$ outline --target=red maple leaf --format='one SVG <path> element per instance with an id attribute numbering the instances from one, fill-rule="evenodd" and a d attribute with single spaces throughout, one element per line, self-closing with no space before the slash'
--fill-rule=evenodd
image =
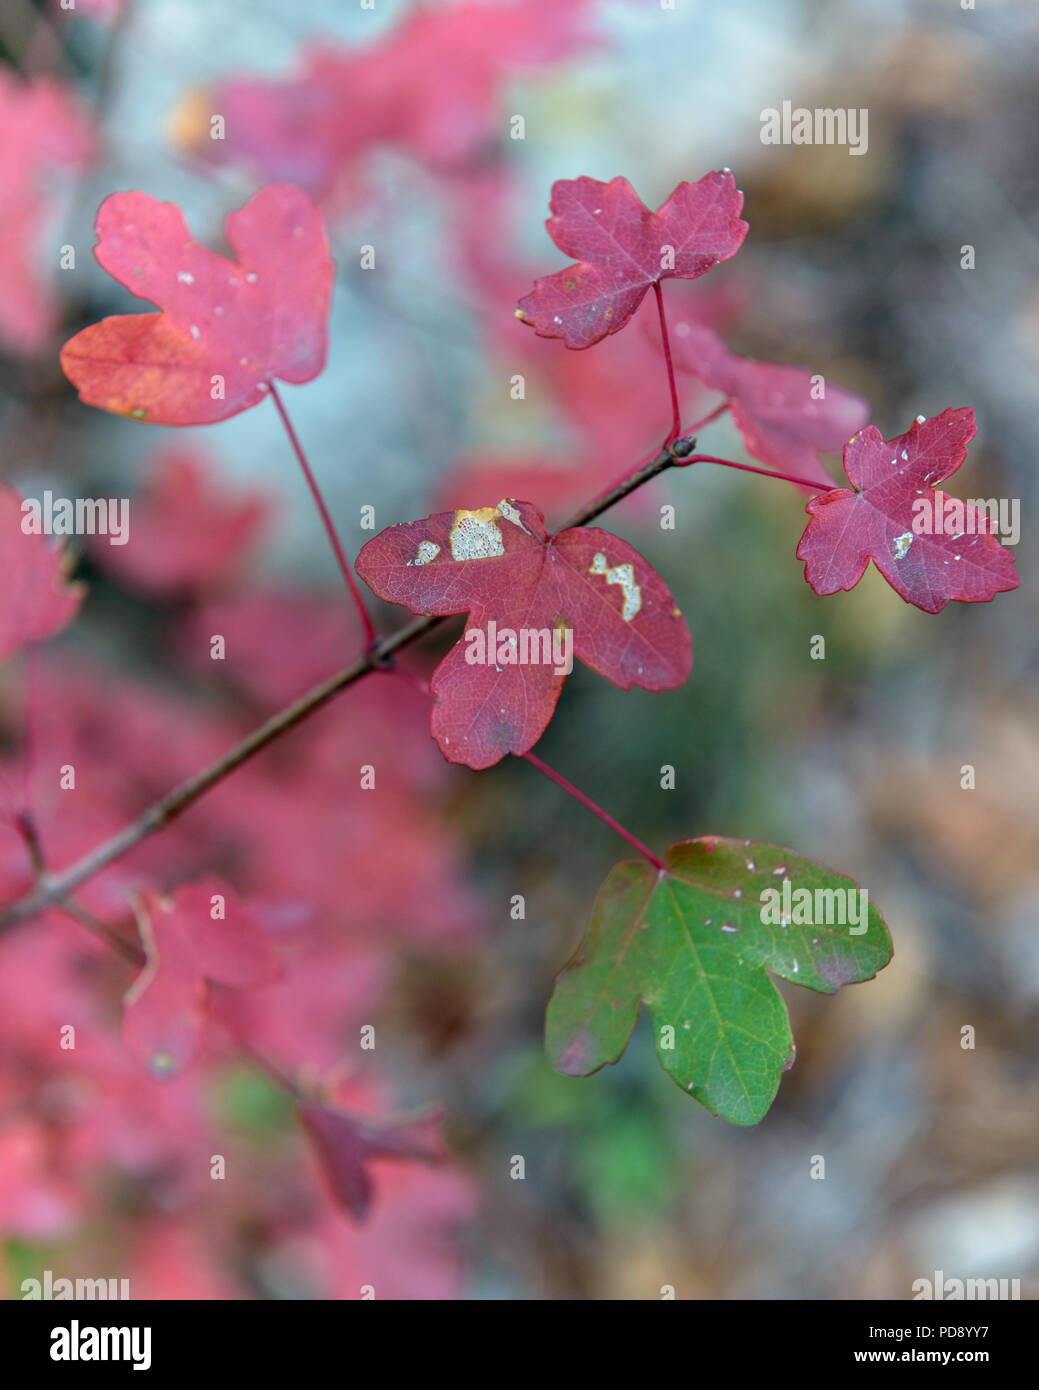
<path id="1" fill-rule="evenodd" d="M 852 589 L 861 579 L 871 559 L 888 582 L 904 599 L 927 612 L 938 613 L 948 601 L 985 602 L 1019 584 L 1012 554 L 995 539 L 993 521 L 988 513 L 950 498 L 933 487 L 960 468 L 976 429 L 971 408 L 948 409 L 933 419 L 918 418 L 907 433 L 886 442 L 872 425 L 850 440 L 844 450 L 844 469 L 853 488 L 833 489 L 810 500 L 806 509 L 811 518 L 795 552 L 805 563 L 805 579 L 819 595 Z"/>
<path id="2" fill-rule="evenodd" d="M 821 488 L 830 489 L 834 483 L 817 458 L 819 451 L 836 450 L 865 425 L 871 411 L 867 399 L 828 384 L 823 384 L 824 396 L 818 398 L 818 382 L 809 371 L 795 366 L 756 361 L 730 352 L 718 334 L 700 323 L 685 319 L 673 325 L 674 363 L 698 377 L 705 384 L 731 398 L 731 412 L 749 453 L 775 469 L 818 480 Z"/>
<path id="3" fill-rule="evenodd" d="M 67 577 L 68 564 L 46 536 L 23 528 L 32 524 L 32 514 L 23 511 L 23 502 L 12 489 L 0 484 L 0 570 L 4 577 L 3 601 L 0 605 L 0 659 L 5 659 L 27 644 L 47 639 L 68 624 L 76 614 L 82 602 L 84 587 L 80 584 L 69 584 Z"/>
<path id="4" fill-rule="evenodd" d="M 327 343 L 326 324 L 334 271 L 321 215 L 306 193 L 290 184 L 272 184 L 261 190 L 243 208 L 228 215 L 224 230 L 239 260 L 231 261 L 194 241 L 178 208 L 137 191 L 107 197 L 97 214 L 95 255 L 103 268 L 130 290 L 160 306 L 161 313 L 112 316 L 79 332 L 62 349 L 61 366 L 86 403 L 153 423 L 172 425 L 203 424 L 225 419 L 261 402 L 273 377 L 297 384 L 312 380 L 324 367 Z"/>
<path id="5" fill-rule="evenodd" d="M 239 989 L 256 987 L 276 980 L 280 973 L 278 958 L 262 929 L 234 894 L 215 880 L 181 887 L 171 896 L 144 894 L 137 916 L 148 962 L 126 995 L 123 1034 L 127 1049 L 146 1064 L 154 1075 L 165 1080 L 179 1072 L 192 1057 L 206 1013 L 208 981 Z"/>
<path id="6" fill-rule="evenodd" d="M 434 671 L 432 731 L 446 758 L 476 768 L 489 768 L 508 753 L 523 754 L 535 744 L 549 723 L 566 677 L 565 644 L 572 640 L 572 654 L 621 688 L 668 689 L 682 685 L 691 667 L 691 637 L 665 583 L 629 544 L 598 528 L 574 528 L 548 538 L 541 513 L 529 503 L 503 500 L 496 507 L 440 513 L 384 531 L 361 549 L 356 570 L 378 596 L 422 614 L 470 614 L 463 637 Z"/>
<path id="7" fill-rule="evenodd" d="M 710 172 L 696 183 L 682 182 L 654 214 L 643 204 L 626 178 L 618 177 L 606 183 L 587 177 L 555 182 L 550 204 L 553 215 L 545 222 L 551 238 L 576 263 L 552 275 L 536 279 L 533 291 L 519 301 L 518 316 L 541 336 L 562 338 L 568 348 L 583 349 L 626 326 L 651 285 L 668 278 L 694 279 L 737 253 L 749 228 L 739 216 L 743 200 L 730 171 Z"/>

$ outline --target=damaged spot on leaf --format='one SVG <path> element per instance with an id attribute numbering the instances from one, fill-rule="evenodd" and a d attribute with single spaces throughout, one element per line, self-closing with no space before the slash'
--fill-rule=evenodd
<path id="1" fill-rule="evenodd" d="M 497 505 L 497 510 L 502 517 L 518 527 L 528 535 L 532 534 L 526 526 L 518 509 L 509 499 L 502 499 Z"/>
<path id="2" fill-rule="evenodd" d="M 489 507 L 470 511 L 462 510 L 456 511 L 450 534 L 450 546 L 452 558 L 457 561 L 492 558 L 504 555 L 504 547 L 498 521 L 501 515 L 497 507 Z"/>
<path id="3" fill-rule="evenodd" d="M 435 543 L 424 539 L 419 545 L 416 556 L 409 564 L 416 565 L 425 565 L 433 561 L 440 552 L 441 547 Z"/>
<path id="4" fill-rule="evenodd" d="M 612 568 L 608 567 L 605 555 L 601 552 L 596 552 L 589 573 L 605 576 L 608 585 L 621 585 L 623 597 L 622 616 L 625 622 L 629 622 L 638 614 L 642 605 L 641 588 L 634 582 L 634 568 L 632 564 L 622 564 Z"/>

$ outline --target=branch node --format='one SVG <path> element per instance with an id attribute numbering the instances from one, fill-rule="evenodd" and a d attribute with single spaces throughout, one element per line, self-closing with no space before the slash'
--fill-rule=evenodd
<path id="1" fill-rule="evenodd" d="M 676 460 L 682 460 L 688 457 L 694 451 L 697 441 L 695 436 L 685 436 L 672 441 L 668 449 L 669 454 Z"/>

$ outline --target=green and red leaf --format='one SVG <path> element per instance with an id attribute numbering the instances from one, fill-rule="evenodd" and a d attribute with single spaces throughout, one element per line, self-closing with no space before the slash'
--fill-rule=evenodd
<path id="1" fill-rule="evenodd" d="M 653 1015 L 659 1058 L 675 1082 L 712 1112 L 742 1126 L 759 1122 L 773 1103 L 782 1073 L 792 1065 L 795 1052 L 785 1003 L 770 975 L 825 993 L 871 978 L 891 959 L 891 943 L 884 921 L 853 881 L 778 846 L 710 837 L 672 845 L 664 874 L 645 861 L 622 861 L 601 887 L 583 943 L 557 979 L 546 1020 L 547 1049 L 556 1070 L 581 1077 L 620 1060 L 644 1004 Z M 844 914 L 844 923 L 805 922 L 806 890 L 811 916 Z"/>

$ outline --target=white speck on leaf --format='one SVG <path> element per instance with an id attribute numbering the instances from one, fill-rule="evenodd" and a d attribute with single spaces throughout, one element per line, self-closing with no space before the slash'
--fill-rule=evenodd
<path id="1" fill-rule="evenodd" d="M 912 532 L 906 532 L 894 538 L 892 545 L 892 552 L 895 559 L 902 559 L 908 552 L 913 541 L 914 537 Z"/>

